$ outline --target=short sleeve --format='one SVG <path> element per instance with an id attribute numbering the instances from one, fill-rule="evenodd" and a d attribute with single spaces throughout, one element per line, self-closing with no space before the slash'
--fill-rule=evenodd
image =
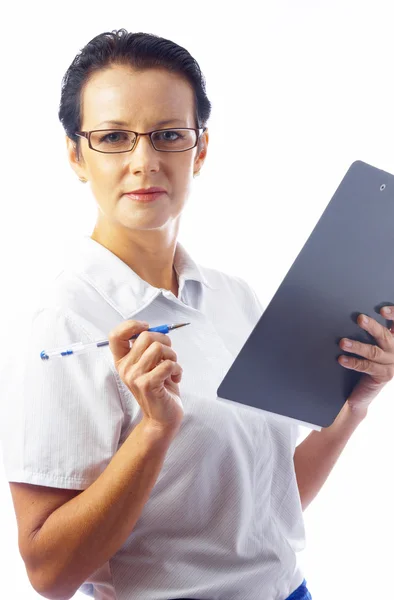
<path id="1" fill-rule="evenodd" d="M 34 315 L 24 352 L 14 356 L 7 373 L 2 376 L 2 393 L 5 410 L 2 437 L 2 450 L 4 467 L 7 480 L 68 489 L 84 489 L 94 482 L 106 467 L 117 450 L 122 428 L 124 413 L 114 370 L 110 365 L 109 347 L 81 354 L 43 360 L 40 356 L 41 351 L 64 347 L 77 342 L 89 343 L 94 341 L 80 324 L 62 308 L 51 307 L 38 310 Z"/>

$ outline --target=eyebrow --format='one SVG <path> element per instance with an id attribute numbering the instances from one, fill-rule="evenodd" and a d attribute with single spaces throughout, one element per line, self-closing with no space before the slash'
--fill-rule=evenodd
<path id="1" fill-rule="evenodd" d="M 173 119 L 168 119 L 160 121 L 155 124 L 155 127 L 158 127 L 176 122 L 180 123 L 180 122 L 184 123 L 183 119 L 175 118 Z M 96 126 L 99 127 L 102 125 L 107 124 L 123 126 L 128 126 L 128 123 L 124 121 L 118 120 L 108 120 L 100 123 L 100 124 Z"/>

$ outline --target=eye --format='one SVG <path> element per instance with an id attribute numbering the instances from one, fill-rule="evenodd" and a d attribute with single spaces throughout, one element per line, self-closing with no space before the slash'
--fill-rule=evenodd
<path id="1" fill-rule="evenodd" d="M 128 134 L 124 132 L 118 131 L 114 131 L 105 135 L 100 138 L 100 143 L 117 143 L 120 141 L 124 141 L 128 139 Z"/>
<path id="2" fill-rule="evenodd" d="M 164 130 L 166 131 L 161 131 L 157 132 L 156 136 L 154 136 L 161 140 L 164 141 L 175 141 L 180 138 L 182 138 L 182 136 L 179 130 Z"/>
<path id="3" fill-rule="evenodd" d="M 156 149 L 166 151 L 183 151 L 193 147 L 195 143 L 195 130 L 182 129 L 173 129 L 159 130 L 155 131 L 152 140 Z"/>

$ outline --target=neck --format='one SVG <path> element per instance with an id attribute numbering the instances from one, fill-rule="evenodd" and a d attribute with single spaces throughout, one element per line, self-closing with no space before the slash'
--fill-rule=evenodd
<path id="1" fill-rule="evenodd" d="M 108 249 L 126 264 L 143 280 L 155 287 L 172 291 L 177 298 L 178 294 L 178 280 L 173 266 L 177 240 L 175 235 L 170 236 L 156 231 L 137 231 L 129 233 L 126 239 L 121 232 L 102 231 L 97 225 L 90 237 Z"/>

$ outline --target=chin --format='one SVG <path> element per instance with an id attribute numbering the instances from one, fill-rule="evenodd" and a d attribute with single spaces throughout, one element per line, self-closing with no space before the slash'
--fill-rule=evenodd
<path id="1" fill-rule="evenodd" d="M 128 229 L 135 230 L 152 230 L 164 228 L 167 224 L 173 220 L 173 216 L 164 215 L 160 216 L 156 215 L 156 216 L 149 218 L 131 219 L 127 219 L 122 220 L 122 226 Z"/>
<path id="2" fill-rule="evenodd" d="M 170 212 L 168 205 L 167 207 L 162 207 L 162 210 L 155 210 L 137 211 L 141 214 L 139 214 L 134 210 L 123 211 L 118 217 L 117 219 L 122 226 L 129 229 L 150 230 L 163 228 L 167 225 L 179 219 L 182 212 L 183 207 L 177 207 L 176 211 L 174 206 Z"/>

